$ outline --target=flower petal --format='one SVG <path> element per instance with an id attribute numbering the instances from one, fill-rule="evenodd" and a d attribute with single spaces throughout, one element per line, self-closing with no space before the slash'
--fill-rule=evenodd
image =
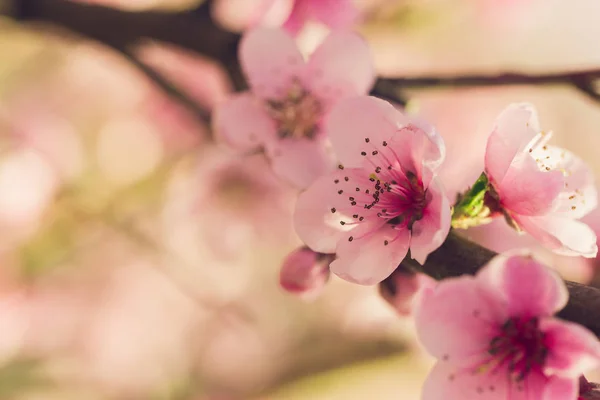
<path id="1" fill-rule="evenodd" d="M 336 154 L 345 167 L 360 167 L 364 161 L 364 156 L 360 153 L 371 154 L 378 151 L 384 141 L 390 140 L 400 127 L 408 123 L 408 119 L 388 102 L 371 96 L 361 96 L 342 100 L 332 109 L 326 121 L 326 129 Z"/>
<path id="2" fill-rule="evenodd" d="M 577 378 L 584 373 L 600 366 L 600 342 L 596 336 L 590 331 L 582 326 L 571 322 L 564 321 L 554 318 L 545 318 L 540 320 L 540 329 L 545 335 L 545 342 L 549 349 L 545 364 L 544 371 L 545 375 L 557 375 L 562 377 Z"/>
<path id="3" fill-rule="evenodd" d="M 412 118 L 411 125 L 416 128 L 419 135 L 415 135 L 413 146 L 413 157 L 415 161 L 423 162 L 421 163 L 432 170 L 437 169 L 445 159 L 446 151 L 445 144 L 442 137 L 432 125 L 424 121 Z"/>
<path id="4" fill-rule="evenodd" d="M 508 315 L 533 316 L 550 316 L 564 307 L 568 300 L 568 292 L 564 283 L 558 274 L 535 260 L 528 251 L 519 249 L 505 253 L 494 258 L 476 277 L 483 282 L 485 286 L 496 290 L 499 296 L 504 296 L 508 305 Z M 527 281 L 527 285 L 522 284 Z"/>
<path id="5" fill-rule="evenodd" d="M 345 169 L 317 178 L 308 189 L 299 195 L 294 215 L 294 224 L 297 234 L 308 247 L 315 251 L 323 253 L 335 253 L 337 242 L 345 237 L 346 232 L 358 228 L 366 224 L 346 224 L 346 221 L 350 221 L 354 210 L 347 198 L 342 187 L 349 187 L 351 177 L 363 171 L 357 170 Z M 350 178 L 348 182 L 344 181 L 346 177 Z"/>
<path id="6" fill-rule="evenodd" d="M 528 216 L 537 215 L 543 215 L 547 213 L 554 207 L 554 203 L 563 189 L 565 181 L 562 172 L 558 171 L 540 171 L 534 159 L 530 157 L 527 153 L 521 153 L 521 155 L 517 156 L 507 171 L 503 179 L 496 188 L 500 195 L 502 206 L 506 208 L 509 212 Z"/>
<path id="7" fill-rule="evenodd" d="M 433 290 L 426 289 L 418 296 L 414 312 L 417 331 L 419 339 L 429 353 L 439 359 L 451 363 L 465 365 L 485 356 L 491 340 L 494 334 L 494 327 L 498 324 L 502 324 L 506 317 L 502 298 L 492 296 L 480 287 L 475 278 L 468 276 L 463 277 L 446 279 Z"/>
<path id="8" fill-rule="evenodd" d="M 547 145 L 535 149 L 531 156 L 540 161 L 544 166 L 565 173 L 565 187 L 560 195 L 554 212 L 566 217 L 579 219 L 597 207 L 597 192 L 594 175 L 589 167 L 583 160 L 567 150 L 553 146 Z"/>
<path id="9" fill-rule="evenodd" d="M 570 379 L 560 378 L 553 375 L 546 383 L 544 387 L 543 397 L 541 397 L 541 400 L 574 400 L 578 399 L 578 379 Z"/>
<path id="10" fill-rule="evenodd" d="M 288 18 L 284 23 L 283 26 L 288 32 L 295 36 L 300 32 L 308 20 L 310 16 L 311 12 L 310 1 L 302 0 L 293 0 L 293 6 Z"/>
<path id="11" fill-rule="evenodd" d="M 286 90 L 295 79 L 301 79 L 305 68 L 304 60 L 295 43 L 294 39 L 281 29 L 257 28 L 246 33 L 242 39 L 240 46 L 240 60 L 242 67 L 254 94 L 261 98 L 272 99 L 283 97 Z"/>
<path id="12" fill-rule="evenodd" d="M 354 23 L 358 20 L 359 12 L 352 0 L 307 0 L 311 2 L 313 17 L 333 29 L 346 29 L 351 28 Z"/>
<path id="13" fill-rule="evenodd" d="M 469 399 L 488 400 L 524 400 L 526 399 L 509 396 L 508 380 L 505 374 L 501 372 L 494 375 L 483 373 L 477 373 L 465 372 L 451 363 L 440 361 L 433 367 L 425 381 L 423 386 L 421 400 L 465 400 Z M 527 400 L 534 400 L 534 398 L 527 398 Z"/>
<path id="14" fill-rule="evenodd" d="M 273 170 L 279 176 L 299 188 L 306 188 L 318 177 L 333 170 L 335 163 L 334 155 L 327 149 L 323 140 L 294 139 L 285 139 L 277 142 L 267 148 L 267 153 L 270 157 Z"/>
<path id="15" fill-rule="evenodd" d="M 596 235 L 592 229 L 587 225 L 579 221 L 565 218 L 550 216 L 526 216 L 514 215 L 515 220 L 521 228 L 551 250 L 558 254 L 573 256 L 581 256 L 592 258 L 596 256 L 598 250 L 596 242 Z"/>
<path id="16" fill-rule="evenodd" d="M 374 285 L 384 280 L 395 270 L 407 254 L 410 241 L 410 234 L 408 230 L 397 230 L 389 225 L 384 225 L 379 227 L 375 227 L 363 237 L 356 237 L 354 232 L 346 233 L 344 239 L 340 241 L 336 249 L 338 258 L 331 263 L 331 271 L 343 279 L 355 283 L 365 285 Z M 348 239 L 352 236 L 352 240 Z"/>
<path id="17" fill-rule="evenodd" d="M 485 169 L 490 178 L 493 182 L 498 183 L 502 181 L 510 165 L 517 154 L 525 149 L 525 147 L 536 135 L 539 130 L 539 125 L 537 119 L 537 114 L 533 106 L 523 103 L 510 105 L 501 113 L 489 138 L 487 144 L 485 158 Z"/>
<path id="18" fill-rule="evenodd" d="M 247 151 L 252 150 L 265 143 L 274 141 L 276 137 L 276 127 L 274 122 L 269 116 L 256 98 L 250 93 L 246 92 L 232 97 L 232 98 L 217 106 L 213 120 L 213 124 L 219 138 L 222 139 L 231 146 L 241 150 Z"/>
<path id="19" fill-rule="evenodd" d="M 336 102 L 341 97 L 353 96 L 366 94 L 373 85 L 375 78 L 375 72 L 370 50 L 364 39 L 355 33 L 337 31 L 330 34 L 311 56 L 307 66 L 308 70 L 306 83 L 315 94 L 329 104 Z"/>
<path id="20" fill-rule="evenodd" d="M 444 190 L 438 180 L 435 177 L 430 184 L 427 191 L 427 205 L 424 210 L 422 219 L 415 222 L 412 227 L 412 233 L 410 251 L 411 249 L 411 257 L 421 264 L 424 264 L 428 255 L 439 247 L 444 241 L 449 233 L 451 220 L 451 211 L 449 201 L 445 194 Z"/>

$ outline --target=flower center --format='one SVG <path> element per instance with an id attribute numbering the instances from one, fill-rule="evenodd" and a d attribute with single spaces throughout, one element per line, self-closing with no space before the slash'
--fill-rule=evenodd
<path id="1" fill-rule="evenodd" d="M 266 104 L 269 115 L 276 121 L 278 133 L 280 138 L 293 138 L 297 139 L 306 138 L 311 139 L 315 137 L 322 112 L 322 108 L 320 102 L 305 89 L 296 81 L 295 81 L 284 98 L 279 100 L 268 100 Z"/>
<path id="2" fill-rule="evenodd" d="M 544 340 L 544 333 L 540 331 L 538 318 L 525 318 L 513 317 L 508 320 L 501 326 L 499 334 L 490 341 L 488 351 L 493 357 L 498 366 L 502 365 L 506 365 L 513 376 L 517 381 L 523 380 L 532 370 L 540 370 L 545 362 L 548 350 Z"/>
<path id="3" fill-rule="evenodd" d="M 373 191 L 373 201 L 366 207 L 369 208 L 375 207 L 378 211 L 376 216 L 386 219 L 388 224 L 405 227 L 410 229 L 415 221 L 420 220 L 423 216 L 423 210 L 426 204 L 426 193 L 422 184 L 414 173 L 408 171 L 404 177 L 392 176 L 397 175 L 390 169 L 388 176 L 382 176 L 386 181 L 382 183 L 381 180 L 371 176 L 370 181 L 374 180 Z"/>

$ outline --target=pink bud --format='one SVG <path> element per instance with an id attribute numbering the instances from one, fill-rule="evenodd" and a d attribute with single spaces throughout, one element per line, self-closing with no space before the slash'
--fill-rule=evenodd
<path id="1" fill-rule="evenodd" d="M 284 261 L 280 273 L 280 285 L 286 291 L 300 296 L 306 299 L 314 299 L 319 295 L 330 276 L 329 265 L 336 255 L 319 253 L 313 251 L 306 247 L 300 247 L 289 254 Z"/>
<path id="2" fill-rule="evenodd" d="M 382 281 L 379 288 L 381 296 L 402 316 L 407 316 L 411 314 L 414 295 L 423 287 L 433 287 L 435 284 L 435 280 L 424 274 L 414 273 L 398 267 L 389 277 Z"/>

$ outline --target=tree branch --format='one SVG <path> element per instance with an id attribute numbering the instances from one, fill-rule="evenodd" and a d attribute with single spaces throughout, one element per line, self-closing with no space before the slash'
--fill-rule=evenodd
<path id="1" fill-rule="evenodd" d="M 400 265 L 410 269 L 419 269 L 438 280 L 467 274 L 471 276 L 498 254 L 451 232 L 449 236 L 439 249 L 430 254 L 425 264 L 422 266 L 408 256 Z M 578 323 L 586 327 L 600 337 L 600 319 L 597 315 L 597 310 L 600 310 L 600 289 L 573 282 L 566 281 L 570 297 L 567 306 L 558 314 L 561 318 Z"/>

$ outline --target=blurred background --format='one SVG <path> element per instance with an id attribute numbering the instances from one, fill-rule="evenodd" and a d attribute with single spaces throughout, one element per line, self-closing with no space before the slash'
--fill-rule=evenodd
<path id="1" fill-rule="evenodd" d="M 0 14 L 0 94 L 0 399 L 154 400 L 319 399 L 416 399 L 432 361 L 417 344 L 410 316 L 401 316 L 381 298 L 376 287 L 359 287 L 332 277 L 318 298 L 306 302 L 279 287 L 279 270 L 285 256 L 301 244 L 292 230 L 291 216 L 297 191 L 274 178 L 262 154 L 243 158 L 213 141 L 208 119 L 161 87 L 139 65 L 112 48 L 48 24 L 15 21 L 9 11 Z M 600 3 L 596 0 L 356 0 L 362 18 L 358 29 L 370 43 L 379 75 L 393 77 L 489 74 L 509 71 L 535 74 L 600 68 Z M 472 183 L 482 171 L 484 145 L 496 116 L 510 102 L 528 101 L 537 105 L 543 129 L 554 131 L 554 140 L 591 163 L 600 177 L 600 103 L 566 85 L 418 89 L 402 92 L 409 100 L 406 110 L 433 122 L 446 140 L 448 155 L 442 178 L 451 197 Z M 207 113 L 234 89 L 227 72 L 219 63 L 173 45 L 144 39 L 132 53 Z M 80 0 L 84 3 L 137 12 L 154 11 L 181 13 L 207 6 L 196 0 Z M 464 233 L 494 250 L 536 245 L 499 222 Z M 245 29 L 253 0 L 218 0 L 210 14 L 223 28 L 235 32 Z M 596 284 L 596 260 L 556 257 L 535 249 L 567 279 Z M 326 33 L 324 26 L 308 25 L 298 39 L 308 53 Z M 8 10 L 20 1 L 0 0 L 0 10 Z M 586 219 L 600 231 L 598 215 Z M 211 36 L 193 39 L 210 43 Z"/>

